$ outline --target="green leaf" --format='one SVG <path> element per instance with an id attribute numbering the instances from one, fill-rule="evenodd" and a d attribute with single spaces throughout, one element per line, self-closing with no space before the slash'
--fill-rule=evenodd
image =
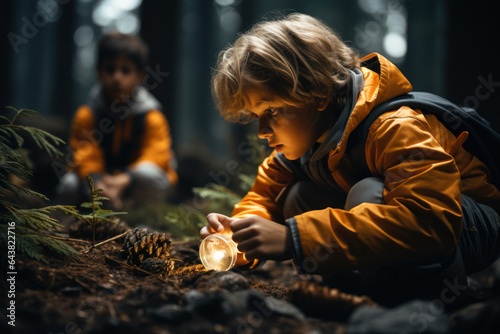
<path id="1" fill-rule="evenodd" d="M 110 210 L 106 210 L 105 211 L 109 211 L 108 212 L 104 212 L 104 210 L 101 210 L 100 210 L 95 214 L 100 218 L 104 218 L 117 215 L 129 214 L 126 212 L 114 212 Z"/>
<path id="2" fill-rule="evenodd" d="M 97 217 L 92 214 L 87 214 L 85 215 L 81 215 L 81 219 L 84 219 L 88 221 L 88 220 L 92 220 L 96 218 Z"/>

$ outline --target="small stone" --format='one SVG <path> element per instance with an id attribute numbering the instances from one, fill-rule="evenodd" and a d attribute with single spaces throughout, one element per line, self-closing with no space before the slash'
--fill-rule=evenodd
<path id="1" fill-rule="evenodd" d="M 264 304 L 272 315 L 280 315 L 299 320 L 305 319 L 304 314 L 297 307 L 292 304 L 288 302 L 271 297 L 267 297 L 269 298 L 264 299 Z"/>
<path id="2" fill-rule="evenodd" d="M 99 284 L 99 291 L 106 293 L 108 293 L 112 294 L 114 290 L 113 285 L 110 283 L 102 283 L 104 284 Z"/>
<path id="3" fill-rule="evenodd" d="M 468 306 L 454 313 L 450 317 L 450 333 L 492 333 L 497 332 L 500 325 L 500 301 L 498 299 L 490 301 L 477 303 Z"/>
<path id="4" fill-rule="evenodd" d="M 235 318 L 238 313 L 232 299 L 229 294 L 224 293 L 220 291 L 213 291 L 206 294 L 193 294 L 187 298 L 187 302 L 186 309 L 207 319 L 214 322 L 223 323 L 227 322 Z"/>
<path id="5" fill-rule="evenodd" d="M 153 310 L 150 315 L 153 319 L 167 323 L 174 324 L 178 324 L 182 322 L 191 318 L 191 315 L 189 311 L 184 309 L 180 306 L 175 304 L 166 304 L 157 309 Z"/>
<path id="6" fill-rule="evenodd" d="M 79 296 L 82 290 L 81 287 L 66 287 L 62 289 L 61 288 L 61 292 L 64 296 L 73 297 Z"/>
<path id="7" fill-rule="evenodd" d="M 215 286 L 222 289 L 232 292 L 248 289 L 250 285 L 247 278 L 240 274 L 230 271 L 215 271 L 201 277 L 196 281 L 195 287 Z"/>
<path id="8" fill-rule="evenodd" d="M 106 318 L 106 319 L 98 323 L 91 329 L 89 333 L 92 334 L 117 333 L 124 334 L 139 334 L 144 332 L 141 329 L 137 324 L 133 324 L 119 321 L 118 319 Z"/>

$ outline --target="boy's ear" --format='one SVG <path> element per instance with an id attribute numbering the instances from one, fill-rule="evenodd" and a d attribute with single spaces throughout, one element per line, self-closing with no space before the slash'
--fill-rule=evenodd
<path id="1" fill-rule="evenodd" d="M 331 98 L 324 98 L 319 101 L 316 109 L 319 111 L 324 111 L 328 106 L 331 100 Z"/>

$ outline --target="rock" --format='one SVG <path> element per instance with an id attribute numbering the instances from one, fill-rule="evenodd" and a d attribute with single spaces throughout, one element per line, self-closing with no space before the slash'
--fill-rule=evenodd
<path id="1" fill-rule="evenodd" d="M 223 291 L 211 291 L 205 294 L 195 290 L 189 291 L 185 296 L 185 306 L 182 311 L 186 312 L 192 316 L 196 315 L 204 318 L 212 322 L 224 324 L 250 313 L 258 314 L 260 318 L 264 319 L 273 316 L 285 316 L 294 319 L 301 320 L 306 319 L 300 310 L 290 303 L 267 296 L 258 291 L 250 289 L 246 289 L 230 293 Z"/>
<path id="2" fill-rule="evenodd" d="M 214 322 L 224 323 L 234 318 L 239 313 L 229 295 L 220 291 L 212 291 L 206 294 L 189 296 L 187 300 L 186 310 L 187 310 L 201 316 Z"/>
<path id="3" fill-rule="evenodd" d="M 100 292 L 109 294 L 113 294 L 114 291 L 113 284 L 109 283 L 101 283 L 103 284 L 99 284 L 98 287 Z"/>
<path id="4" fill-rule="evenodd" d="M 61 293 L 65 296 L 70 297 L 74 297 L 79 296 L 82 290 L 81 287 L 66 287 L 61 289 Z"/>
<path id="5" fill-rule="evenodd" d="M 270 297 L 267 297 L 264 301 L 266 305 L 272 314 L 280 315 L 299 320 L 305 319 L 305 317 L 301 310 L 300 311 L 297 307 L 290 303 L 285 301 Z"/>
<path id="6" fill-rule="evenodd" d="M 249 282 L 247 278 L 240 274 L 230 271 L 221 271 L 217 272 L 213 271 L 215 272 L 210 272 L 205 275 L 200 277 L 196 282 L 195 287 L 204 289 L 203 288 L 216 286 L 216 287 L 232 292 L 247 289 L 249 288 Z"/>
<path id="7" fill-rule="evenodd" d="M 163 322 L 173 324 L 178 324 L 188 319 L 192 318 L 189 311 L 178 305 L 174 304 L 167 304 L 147 313 L 154 319 Z"/>
<path id="8" fill-rule="evenodd" d="M 186 305 L 188 305 L 200 298 L 203 298 L 204 294 L 199 291 L 195 290 L 190 290 L 184 294 L 184 301 Z"/>
<path id="9" fill-rule="evenodd" d="M 350 317 L 347 324 L 347 334 L 355 333 L 359 334 L 368 333 L 372 334 L 381 333 L 387 334 L 412 333 L 448 333 L 449 328 L 448 317 L 442 308 L 436 308 L 432 302 L 419 300 L 414 300 L 391 309 L 388 309 L 380 307 L 362 306 L 356 309 Z"/>
<path id="10" fill-rule="evenodd" d="M 259 291 L 248 289 L 233 293 L 231 297 L 236 308 L 240 310 L 240 313 L 249 312 L 255 312 L 259 313 L 265 318 L 273 316 L 280 315 L 299 320 L 305 319 L 304 313 L 292 304 L 288 302 L 271 297 L 268 297 Z"/>
<path id="11" fill-rule="evenodd" d="M 455 333 L 492 333 L 497 332 L 500 327 L 500 300 L 497 299 L 492 301 L 477 303 L 468 306 L 454 313 L 450 317 L 450 332 Z"/>
<path id="12" fill-rule="evenodd" d="M 90 330 L 89 334 L 106 334 L 110 333 L 131 334 L 139 334 L 143 332 L 137 324 L 129 323 L 122 322 L 116 319 L 111 318 L 107 318 L 96 325 Z"/>

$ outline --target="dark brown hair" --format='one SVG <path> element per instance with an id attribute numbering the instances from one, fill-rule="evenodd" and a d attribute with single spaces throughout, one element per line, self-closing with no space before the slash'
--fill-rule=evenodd
<path id="1" fill-rule="evenodd" d="M 98 55 L 97 68 L 100 68 L 105 60 L 110 59 L 114 59 L 120 56 L 124 56 L 135 64 L 138 70 L 141 71 L 145 68 L 147 64 L 149 51 L 147 46 L 139 36 L 133 35 L 129 35 L 117 32 L 113 32 L 102 35 L 98 45 Z"/>

